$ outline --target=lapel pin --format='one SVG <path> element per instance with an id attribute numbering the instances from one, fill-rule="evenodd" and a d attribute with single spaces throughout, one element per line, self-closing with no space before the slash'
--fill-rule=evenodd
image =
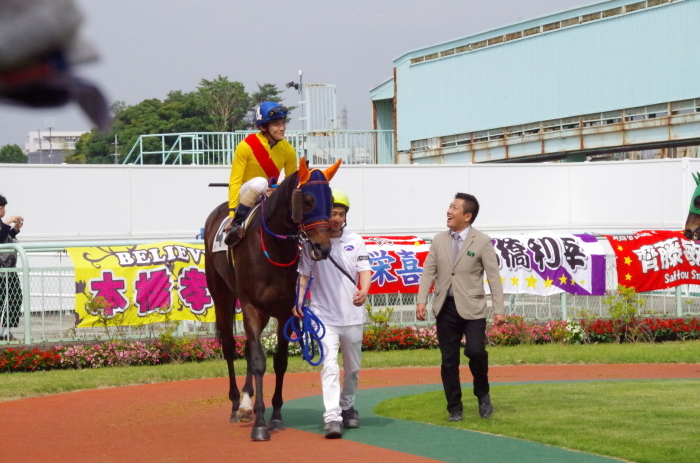
<path id="1" fill-rule="evenodd" d="M 467 251 L 467 256 L 473 257 L 475 256 L 474 252 L 470 251 Z"/>

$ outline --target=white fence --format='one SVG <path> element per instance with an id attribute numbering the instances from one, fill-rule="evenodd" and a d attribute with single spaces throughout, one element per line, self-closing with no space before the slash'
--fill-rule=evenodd
<path id="1" fill-rule="evenodd" d="M 625 233 L 646 229 L 682 229 L 686 218 L 691 195 L 695 188 L 690 172 L 700 171 L 700 160 L 684 158 L 653 161 L 629 161 L 601 163 L 486 165 L 342 165 L 331 184 L 345 191 L 353 202 L 349 217 L 349 229 L 366 234 L 417 234 L 429 237 L 444 229 L 446 208 L 457 191 L 472 193 L 480 200 L 481 210 L 474 225 L 482 231 L 507 233 L 531 231 Z M 79 165 L 5 165 L 0 166 L 0 193 L 8 197 L 7 215 L 23 215 L 26 223 L 19 236 L 20 241 L 194 239 L 210 211 L 228 198 L 226 189 L 207 187 L 210 182 L 227 183 L 230 171 L 228 166 Z"/>

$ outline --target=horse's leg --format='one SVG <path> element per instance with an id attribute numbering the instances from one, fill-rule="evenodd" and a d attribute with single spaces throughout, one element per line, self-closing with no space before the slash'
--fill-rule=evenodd
<path id="1" fill-rule="evenodd" d="M 276 381 L 274 394 L 272 400 L 273 411 L 268 426 L 269 430 L 284 430 L 284 424 L 282 419 L 281 408 L 283 404 L 283 395 L 282 395 L 284 376 L 288 366 L 288 348 L 289 342 L 284 335 L 284 328 L 289 317 L 285 319 L 278 319 L 277 340 L 278 340 L 276 352 L 274 356 L 274 368 Z"/>
<path id="2" fill-rule="evenodd" d="M 249 349 L 249 369 L 255 381 L 255 397 L 254 408 L 255 418 L 253 428 L 251 434 L 251 439 L 255 441 L 264 441 L 270 439 L 270 434 L 264 418 L 265 406 L 263 397 L 263 378 L 266 367 L 266 362 L 265 353 L 261 341 L 261 333 L 269 320 L 269 315 L 262 314 L 247 302 L 244 305 L 244 322 L 246 329 L 247 341 Z"/>
<path id="3" fill-rule="evenodd" d="M 216 325 L 223 354 L 227 364 L 229 376 L 229 398 L 232 403 L 232 411 L 230 417 L 230 423 L 239 421 L 236 416 L 240 405 L 240 396 L 235 377 L 234 361 L 235 353 L 235 341 L 233 333 L 236 295 L 232 285 L 227 284 L 225 277 L 233 278 L 233 274 L 228 270 L 228 264 L 224 258 L 222 265 L 220 256 L 214 256 L 209 253 L 205 262 L 205 267 L 207 284 L 214 303 L 216 316 Z"/>
<path id="4" fill-rule="evenodd" d="M 240 393 L 237 386 L 235 375 L 234 361 L 235 353 L 235 339 L 233 333 L 233 327 L 235 312 L 235 298 L 231 301 L 227 301 L 226 316 L 217 317 L 217 324 L 221 334 L 220 338 L 223 354 L 227 364 L 229 376 L 229 398 L 232 403 L 232 410 L 230 418 L 230 422 L 244 421 L 238 419 L 237 415 L 240 405 Z"/>
<path id="5" fill-rule="evenodd" d="M 246 378 L 245 383 L 242 389 L 242 393 L 243 393 L 240 407 L 238 410 L 237 417 L 240 422 L 248 422 L 252 421 L 253 413 L 253 406 L 251 398 L 254 396 L 253 383 L 253 378 L 250 360 L 250 342 L 247 341 L 245 349 L 246 369 Z"/>

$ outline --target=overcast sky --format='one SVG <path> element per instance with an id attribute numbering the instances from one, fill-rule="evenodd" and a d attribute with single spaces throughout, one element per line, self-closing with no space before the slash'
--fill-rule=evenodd
<path id="1" fill-rule="evenodd" d="M 273 83 L 284 89 L 284 82 L 298 79 L 298 70 L 304 70 L 304 83 L 328 83 L 337 85 L 338 109 L 347 108 L 348 129 L 371 129 L 371 107 L 368 90 L 392 76 L 392 60 L 405 52 L 529 19 L 599 2 L 592 0 L 295 0 L 236 1 L 225 0 L 76 0 L 86 17 L 81 33 L 97 47 L 101 55 L 101 61 L 76 68 L 76 72 L 90 78 L 101 86 L 110 101 L 122 100 L 131 105 L 149 98 L 164 99 L 170 90 L 194 91 L 202 78 L 213 79 L 220 75 L 243 82 L 249 92 L 256 89 L 256 83 Z M 91 124 L 74 105 L 55 110 L 31 110 L 0 106 L 0 146 L 13 142 L 23 147 L 29 132 L 45 128 L 47 120 L 53 120 L 55 131 L 90 130 Z M 300 97 L 292 90 L 285 90 L 285 104 L 294 105 Z"/>

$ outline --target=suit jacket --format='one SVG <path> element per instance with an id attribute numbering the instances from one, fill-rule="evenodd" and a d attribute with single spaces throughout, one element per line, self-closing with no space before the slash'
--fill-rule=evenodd
<path id="1" fill-rule="evenodd" d="M 486 304 L 484 286 L 484 274 L 486 274 L 492 297 L 493 314 L 504 314 L 503 289 L 495 250 L 489 236 L 471 227 L 460 248 L 459 254 L 454 266 L 451 261 L 453 239 L 449 230 L 435 236 L 425 262 L 419 286 L 418 303 L 425 303 L 431 286 L 435 282 L 432 310 L 436 318 L 444 303 L 449 287 L 452 286 L 457 311 L 463 319 L 477 319 L 486 318 Z"/>

